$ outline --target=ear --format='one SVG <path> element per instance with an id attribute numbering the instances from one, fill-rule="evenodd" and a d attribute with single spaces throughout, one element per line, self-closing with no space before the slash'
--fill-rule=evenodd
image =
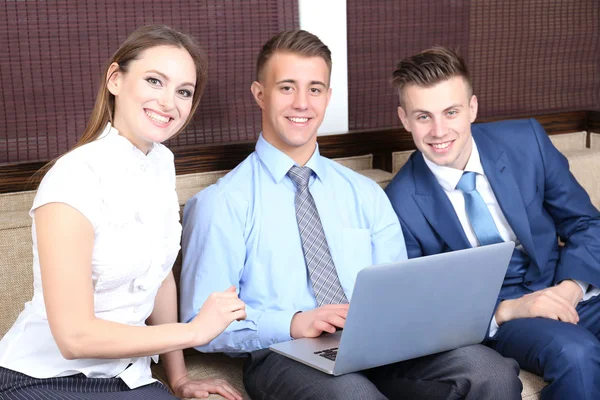
<path id="1" fill-rule="evenodd" d="M 398 114 L 399 118 L 401 121 L 405 130 L 410 133 L 411 132 L 410 127 L 408 123 L 408 120 L 407 115 L 405 111 L 402 107 L 403 106 L 399 106 L 397 109 Z"/>
<path id="2" fill-rule="evenodd" d="M 254 81 L 251 86 L 251 91 L 257 104 L 258 104 L 261 109 L 264 109 L 264 89 L 261 83 L 257 81 Z"/>
<path id="3" fill-rule="evenodd" d="M 327 90 L 327 96 L 326 107 L 327 107 L 331 99 L 332 93 L 332 89 L 330 86 Z"/>
<path id="4" fill-rule="evenodd" d="M 476 96 L 472 95 L 469 105 L 470 113 L 470 121 L 472 124 L 475 120 L 477 116 L 478 106 L 478 101 Z"/>
<path id="5" fill-rule="evenodd" d="M 121 89 L 122 83 L 121 85 L 122 74 L 117 63 L 113 62 L 109 67 L 106 78 L 106 84 L 108 89 L 114 96 L 118 95 Z"/>

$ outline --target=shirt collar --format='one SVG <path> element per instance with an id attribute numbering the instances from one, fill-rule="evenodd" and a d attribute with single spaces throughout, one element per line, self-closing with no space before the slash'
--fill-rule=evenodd
<path id="1" fill-rule="evenodd" d="M 269 171 L 273 178 L 278 183 L 286 176 L 290 168 L 297 164 L 294 160 L 265 140 L 261 132 L 255 147 L 255 150 L 259 158 Z M 321 156 L 320 156 L 318 144 L 317 143 L 314 153 L 305 165 L 311 169 L 320 180 L 324 180 L 325 171 L 325 167 Z"/>
<path id="2" fill-rule="evenodd" d="M 154 142 L 147 155 L 145 154 L 126 138 L 124 136 L 120 135 L 118 130 L 112 126 L 109 121 L 102 132 L 96 140 L 105 138 L 113 141 L 118 144 L 119 148 L 134 155 L 139 158 L 142 158 L 154 156 L 156 152 L 156 144 Z"/>
<path id="3" fill-rule="evenodd" d="M 440 185 L 448 192 L 455 190 L 456 187 L 464 172 L 468 171 L 478 173 L 476 174 L 485 175 L 482 166 L 477 146 L 473 138 L 471 138 L 472 144 L 472 149 L 471 154 L 464 170 L 460 170 L 449 167 L 441 166 L 438 165 L 429 160 L 423 154 L 424 161 L 433 174 Z"/>

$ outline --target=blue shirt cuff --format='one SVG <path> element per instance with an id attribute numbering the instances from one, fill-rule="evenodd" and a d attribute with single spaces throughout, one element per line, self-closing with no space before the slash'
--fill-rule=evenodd
<path id="1" fill-rule="evenodd" d="M 267 311 L 263 313 L 258 322 L 258 335 L 260 342 L 262 348 L 267 348 L 272 344 L 293 340 L 290 335 L 291 321 L 297 311 L 283 310 L 285 311 Z"/>

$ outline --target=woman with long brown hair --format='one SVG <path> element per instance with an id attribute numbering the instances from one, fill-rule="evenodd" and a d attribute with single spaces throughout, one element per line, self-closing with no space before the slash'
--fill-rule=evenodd
<path id="1" fill-rule="evenodd" d="M 186 324 L 177 323 L 177 305 L 175 281 L 171 269 L 179 250 L 181 232 L 172 153 L 160 143 L 184 130 L 197 107 L 206 81 L 207 62 L 203 52 L 192 38 L 165 26 L 146 26 L 132 33 L 107 63 L 90 121 L 78 145 L 47 168 L 31 209 L 34 262 L 34 296 L 0 343 L 0 398 L 39 399 L 173 399 L 169 391 L 151 376 L 150 360 L 160 354 L 172 390 L 177 397 L 206 397 L 211 393 L 218 393 L 229 399 L 241 399 L 241 394 L 225 381 L 216 379 L 193 381 L 188 376 L 181 349 L 208 343 L 233 321 L 245 318 L 245 304 L 238 298 L 234 287 L 211 295 L 196 318 Z"/>

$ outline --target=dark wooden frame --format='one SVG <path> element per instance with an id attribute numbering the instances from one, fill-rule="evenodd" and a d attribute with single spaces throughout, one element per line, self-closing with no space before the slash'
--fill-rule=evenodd
<path id="1" fill-rule="evenodd" d="M 321 154 L 329 158 L 346 157 L 367 154 L 374 154 L 374 168 L 391 171 L 392 167 L 391 152 L 415 149 L 411 135 L 401 127 L 388 129 L 357 131 L 344 134 L 328 135 L 319 137 L 319 143 Z M 178 174 L 184 174 L 232 169 L 250 154 L 254 149 L 254 141 L 239 142 L 220 144 L 201 145 L 190 147 L 171 148 L 175 155 L 175 166 Z M 558 134 L 585 130 L 600 132 L 600 111 L 574 111 L 534 116 L 542 125 L 548 134 Z M 14 192 L 32 189 L 30 178 L 44 163 L 24 163 L 20 164 L 0 166 L 0 193 Z M 488 118 L 476 122 L 486 122 L 505 118 Z"/>

